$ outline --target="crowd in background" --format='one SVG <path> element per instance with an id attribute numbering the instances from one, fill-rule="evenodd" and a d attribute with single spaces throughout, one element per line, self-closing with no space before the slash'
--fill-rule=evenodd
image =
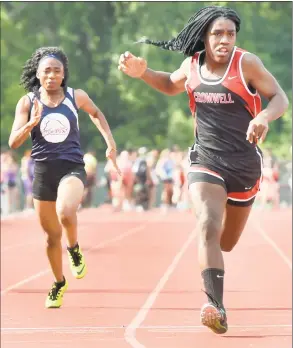
<path id="1" fill-rule="evenodd" d="M 189 168 L 188 151 L 182 151 L 176 145 L 169 149 L 160 150 L 143 147 L 136 149 L 130 149 L 121 151 L 118 156 L 118 164 L 122 172 L 120 177 L 108 161 L 102 167 L 98 165 L 98 161 L 93 150 L 86 152 L 84 156 L 85 167 L 87 174 L 87 183 L 81 208 L 95 207 L 95 194 L 104 194 L 99 201 L 111 204 L 114 212 L 123 211 L 136 211 L 140 212 L 160 206 L 163 211 L 170 209 L 190 209 L 191 205 L 189 199 L 186 176 Z M 17 161 L 15 154 L 12 150 L 1 151 L 1 215 L 7 215 L 22 210 L 33 210 L 33 204 L 32 192 L 34 163 L 30 156 L 31 152 L 27 149 L 20 161 Z M 279 161 L 273 156 L 271 150 L 263 149 L 263 178 L 260 191 L 257 196 L 258 205 L 263 208 L 270 204 L 274 209 L 278 209 L 280 205 L 280 178 L 281 174 Z M 292 167 L 290 162 L 285 167 L 286 174 L 285 185 L 292 190 Z M 104 188 L 103 193 L 98 189 L 102 187 Z"/>

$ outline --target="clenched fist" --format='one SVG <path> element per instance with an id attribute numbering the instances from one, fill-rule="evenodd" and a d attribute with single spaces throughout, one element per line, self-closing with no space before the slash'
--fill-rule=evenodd
<path id="1" fill-rule="evenodd" d="M 118 69 L 123 72 L 127 75 L 133 78 L 140 78 L 145 72 L 147 68 L 147 64 L 146 60 L 140 57 L 137 57 L 128 51 L 120 55 Z"/>
<path id="2" fill-rule="evenodd" d="M 34 127 L 35 126 L 39 123 L 42 115 L 43 110 L 43 106 L 40 101 L 39 102 L 36 98 L 33 103 L 33 106 L 29 123 L 29 125 Z"/>
<path id="3" fill-rule="evenodd" d="M 268 121 L 266 117 L 264 116 L 262 112 L 261 111 L 251 122 L 250 120 L 249 126 L 247 132 L 247 137 L 246 139 L 251 143 L 257 143 L 260 139 L 260 143 L 262 143 L 265 139 L 269 129 Z"/>

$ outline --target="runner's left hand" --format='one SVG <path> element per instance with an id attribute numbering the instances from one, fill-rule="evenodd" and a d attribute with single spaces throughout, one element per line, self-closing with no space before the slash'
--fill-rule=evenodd
<path id="1" fill-rule="evenodd" d="M 110 160 L 111 160 L 112 163 L 115 169 L 119 175 L 121 175 L 121 171 L 117 164 L 117 154 L 116 149 L 112 147 L 108 147 L 106 151 L 106 158 Z"/>
<path id="2" fill-rule="evenodd" d="M 246 140 L 247 140 L 251 143 L 257 143 L 259 140 L 261 144 L 264 141 L 269 129 L 268 121 L 266 116 L 261 112 L 251 121 L 250 121 L 248 129 L 246 135 L 247 135 Z"/>

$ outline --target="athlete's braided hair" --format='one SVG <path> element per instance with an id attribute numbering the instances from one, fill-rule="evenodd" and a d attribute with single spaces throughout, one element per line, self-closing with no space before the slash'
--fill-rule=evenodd
<path id="1" fill-rule="evenodd" d="M 226 7 L 216 6 L 209 6 L 201 9 L 191 17 L 186 25 L 176 38 L 174 38 L 168 41 L 155 41 L 144 38 L 140 39 L 137 43 L 142 43 L 151 44 L 159 47 L 163 49 L 174 51 L 178 51 L 182 53 L 187 56 L 193 56 L 197 52 L 202 50 L 205 48 L 204 43 L 204 37 L 209 26 L 216 18 L 223 17 L 232 20 L 235 24 L 237 33 L 240 29 L 240 25 L 241 21 L 237 13 L 232 9 Z"/>
<path id="2" fill-rule="evenodd" d="M 64 72 L 64 78 L 61 85 L 63 88 L 66 87 L 69 75 L 68 66 L 68 59 L 66 55 L 63 50 L 57 47 L 41 47 L 32 54 L 31 58 L 27 60 L 23 68 L 22 74 L 20 79 L 20 83 L 24 88 L 27 92 L 33 92 L 37 96 L 39 96 L 40 81 L 36 76 L 38 67 L 40 62 L 43 58 L 50 57 L 56 58 L 63 64 Z"/>

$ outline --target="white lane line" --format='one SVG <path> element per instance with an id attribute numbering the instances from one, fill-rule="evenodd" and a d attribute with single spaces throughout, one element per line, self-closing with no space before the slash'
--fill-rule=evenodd
<path id="1" fill-rule="evenodd" d="M 35 240 L 23 242 L 24 243 L 13 244 L 6 247 L 1 247 L 1 254 L 2 254 L 7 251 L 11 251 L 9 250 L 16 248 L 23 247 L 35 244 L 35 245 L 42 244 L 40 243 L 44 240 L 43 239 L 41 240 L 38 239 L 37 241 L 35 238 Z"/>
<path id="2" fill-rule="evenodd" d="M 254 218 L 253 225 L 254 229 L 255 227 L 259 233 L 263 238 L 276 252 L 288 266 L 290 269 L 291 271 L 292 269 L 292 262 L 287 256 L 280 248 L 270 236 L 265 232 L 264 228 L 260 225 L 259 221 Z M 291 239 L 290 244 L 292 244 L 292 240 Z"/>
<path id="3" fill-rule="evenodd" d="M 135 227 L 113 238 L 104 241 L 94 246 L 93 246 L 84 253 L 87 254 L 94 250 L 99 249 L 105 248 L 105 247 L 115 243 L 122 240 L 123 239 L 140 231 L 146 227 L 146 225 L 142 225 Z M 47 268 L 47 269 L 41 271 L 16 283 L 6 288 L 1 291 L 1 296 L 5 295 L 6 294 L 10 291 L 20 287 L 21 286 L 50 272 L 51 272 L 51 268 Z M 67 259 L 64 263 L 65 265 L 69 263 Z"/>
<path id="4" fill-rule="evenodd" d="M 102 333 L 113 332 L 113 330 L 124 330 L 125 326 L 121 325 L 119 326 L 73 326 L 57 327 L 13 327 L 1 328 L 1 334 L 22 334 L 43 333 L 47 333 L 51 332 L 58 333 L 68 333 L 72 334 L 83 333 L 96 333 L 100 332 Z M 139 329 L 151 331 L 157 331 L 164 332 L 162 331 L 173 332 L 190 332 L 194 331 L 196 332 L 201 331 L 205 332 L 207 330 L 204 326 L 200 325 L 193 325 L 189 326 L 183 325 L 160 325 L 156 326 L 148 325 L 142 326 L 141 325 Z M 264 329 L 291 329 L 293 325 L 289 324 L 257 324 L 253 325 L 250 324 L 246 325 L 229 325 L 229 329 L 240 329 L 251 330 L 263 328 Z"/>
<path id="5" fill-rule="evenodd" d="M 171 275 L 173 273 L 182 257 L 185 253 L 188 248 L 195 238 L 196 236 L 196 230 L 194 230 L 190 233 L 188 238 L 171 263 L 161 278 L 154 290 L 150 294 L 146 301 L 142 306 L 135 317 L 127 327 L 124 334 L 125 340 L 134 348 L 146 348 L 135 338 L 136 331 L 140 326 L 145 319 L 149 311 L 153 305 L 157 298 L 159 294 L 164 287 Z"/>

